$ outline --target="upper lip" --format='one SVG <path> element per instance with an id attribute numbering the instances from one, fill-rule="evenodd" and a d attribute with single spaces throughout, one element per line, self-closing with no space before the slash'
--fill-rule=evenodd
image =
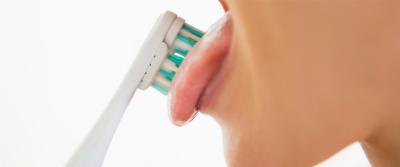
<path id="1" fill-rule="evenodd" d="M 202 97 L 204 92 L 209 92 L 207 88 L 212 82 L 214 76 L 219 72 L 221 64 L 224 60 L 230 47 L 232 32 L 232 24 L 228 13 L 216 24 L 191 51 L 186 57 L 184 62 L 178 71 L 173 81 L 170 93 L 170 116 L 173 122 L 177 125 L 183 125 L 192 119 L 197 113 L 198 102 L 201 100 L 203 105 L 203 100 L 205 101 L 209 100 L 208 96 Z"/>

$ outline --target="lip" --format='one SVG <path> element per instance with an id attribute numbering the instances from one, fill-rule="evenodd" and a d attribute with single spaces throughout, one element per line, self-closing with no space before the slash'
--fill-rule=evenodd
<path id="1" fill-rule="evenodd" d="M 215 97 L 214 93 L 217 87 L 223 81 L 223 77 L 221 77 L 221 67 L 226 57 L 227 57 L 231 42 L 232 30 L 232 22 L 228 13 L 217 22 L 196 46 L 191 51 L 186 57 L 182 65 L 179 69 L 174 79 L 170 90 L 169 99 L 170 118 L 175 125 L 182 126 L 189 122 L 194 118 L 198 111 L 198 109 L 206 107 L 210 105 Z"/>

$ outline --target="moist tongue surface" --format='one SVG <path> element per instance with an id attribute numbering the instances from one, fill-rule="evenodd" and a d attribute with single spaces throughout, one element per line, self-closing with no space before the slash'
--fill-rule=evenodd
<path id="1" fill-rule="evenodd" d="M 232 31 L 232 26 L 229 17 L 225 16 L 214 26 L 208 34 L 204 36 L 202 40 L 191 51 L 187 56 L 174 79 L 171 89 L 170 96 L 170 115 L 173 122 L 177 125 L 183 125 L 193 117 L 196 113 L 196 109 L 198 101 L 204 90 L 207 86 L 209 82 L 218 71 L 220 66 L 230 47 Z"/>

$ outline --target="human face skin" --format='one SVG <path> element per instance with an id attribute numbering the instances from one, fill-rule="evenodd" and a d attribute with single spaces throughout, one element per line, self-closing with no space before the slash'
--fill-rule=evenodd
<path id="1" fill-rule="evenodd" d="M 181 125 L 193 115 L 195 107 L 215 118 L 221 126 L 224 134 L 226 158 L 229 166 L 237 167 L 248 166 L 310 166 L 320 162 L 350 143 L 360 140 L 368 147 L 367 152 L 373 164 L 383 165 L 382 157 L 398 157 L 397 151 L 391 151 L 392 156 L 383 156 L 382 149 L 388 147 L 387 141 L 393 140 L 393 134 L 399 134 L 399 112 L 400 78 L 397 73 L 400 69 L 400 49 L 399 45 L 400 27 L 400 14 L 396 7 L 400 4 L 395 1 L 273 1 L 231 0 L 227 2 L 232 14 L 233 25 L 232 36 L 222 46 L 209 49 L 206 42 L 202 43 L 199 51 L 194 50 L 190 56 L 195 57 L 211 55 L 224 55 L 219 64 L 225 68 L 215 68 L 218 75 L 208 78 L 214 78 L 197 97 L 201 101 L 208 101 L 206 105 L 193 104 L 191 110 L 175 103 L 184 99 L 185 95 L 180 96 L 179 92 L 190 92 L 190 87 L 184 85 L 184 79 L 195 73 L 180 76 L 180 81 L 174 81 L 171 97 L 172 102 L 171 107 L 172 117 Z M 221 40 L 221 36 L 210 41 Z M 202 97 L 204 93 L 212 96 Z M 388 146 L 396 148 L 393 144 Z"/>

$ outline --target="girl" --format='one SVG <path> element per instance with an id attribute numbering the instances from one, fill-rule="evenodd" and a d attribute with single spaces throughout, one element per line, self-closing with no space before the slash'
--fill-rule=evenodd
<path id="1" fill-rule="evenodd" d="M 198 111 L 211 115 L 222 127 L 225 142 L 226 158 L 229 166 L 234 167 L 295 166 L 309 166 L 319 163 L 344 147 L 356 141 L 361 142 L 373 166 L 400 166 L 400 9 L 400 1 L 387 0 L 227 0 L 221 4 L 228 13 L 207 33 L 204 38 L 191 52 L 174 81 L 170 96 L 170 114 L 173 122 L 177 125 L 183 125 L 192 119 Z"/>

